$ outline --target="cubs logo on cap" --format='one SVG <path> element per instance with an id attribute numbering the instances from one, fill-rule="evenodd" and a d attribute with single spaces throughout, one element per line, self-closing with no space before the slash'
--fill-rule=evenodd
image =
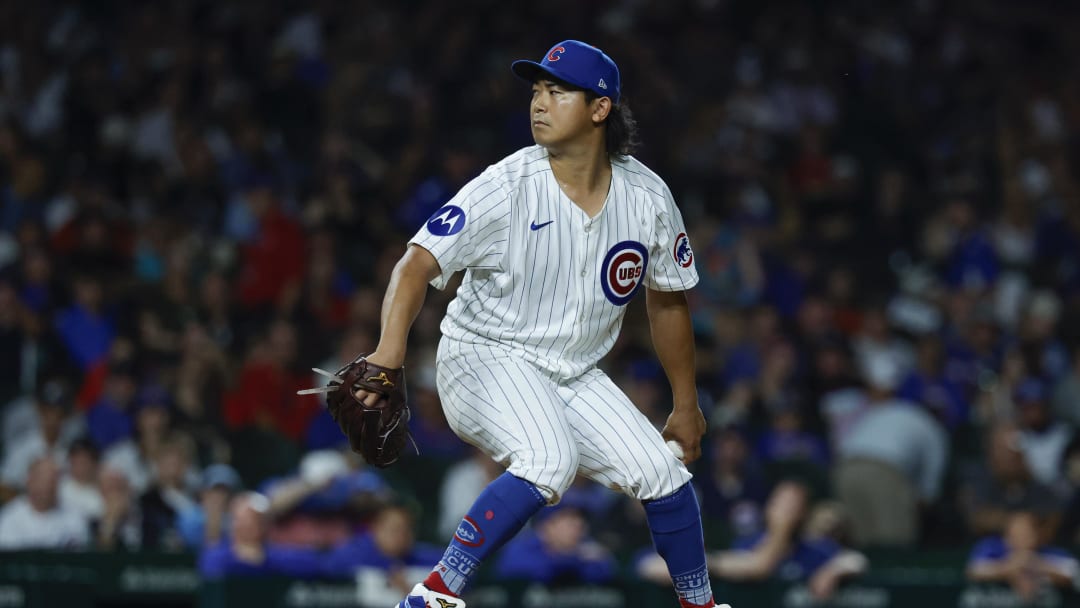
<path id="1" fill-rule="evenodd" d="M 600 49 L 577 40 L 565 40 L 554 45 L 539 63 L 527 60 L 519 60 L 512 63 L 512 71 L 519 77 L 533 83 L 539 74 L 544 74 L 579 88 L 591 91 L 601 97 L 609 97 L 613 103 L 618 103 L 621 91 L 620 77 L 618 68 L 614 61 Z"/>
<path id="2" fill-rule="evenodd" d="M 601 267 L 600 280 L 602 289 L 608 300 L 617 306 L 622 306 L 630 302 L 640 287 L 644 279 L 648 258 L 648 252 L 644 245 L 635 241 L 622 241 L 611 248 L 605 256 Z"/>

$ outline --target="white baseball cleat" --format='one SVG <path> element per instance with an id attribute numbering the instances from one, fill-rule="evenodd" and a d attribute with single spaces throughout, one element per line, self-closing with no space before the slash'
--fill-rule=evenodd
<path id="1" fill-rule="evenodd" d="M 421 583 L 418 583 L 404 600 L 396 605 L 394 608 L 465 608 L 465 602 L 459 598 L 433 591 L 429 589 Z"/>

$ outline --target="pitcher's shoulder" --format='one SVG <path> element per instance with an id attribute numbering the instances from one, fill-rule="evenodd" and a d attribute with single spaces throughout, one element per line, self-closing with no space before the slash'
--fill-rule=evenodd
<path id="1" fill-rule="evenodd" d="M 613 167 L 617 168 L 620 177 L 631 188 L 639 189 L 648 194 L 647 198 L 660 208 L 665 209 L 674 198 L 668 185 L 658 174 L 636 158 L 628 155 L 612 161 Z"/>
<path id="2" fill-rule="evenodd" d="M 512 190 L 521 181 L 551 170 L 546 149 L 537 145 L 532 145 L 521 149 L 505 157 L 487 168 L 482 175 L 491 181 Z"/>

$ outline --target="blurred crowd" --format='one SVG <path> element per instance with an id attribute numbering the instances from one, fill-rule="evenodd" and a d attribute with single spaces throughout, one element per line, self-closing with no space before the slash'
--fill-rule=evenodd
<path id="1" fill-rule="evenodd" d="M 598 45 L 617 61 L 646 146 L 638 156 L 667 180 L 687 220 L 702 282 L 692 293 L 701 402 L 710 423 L 703 459 L 694 466 L 711 551 L 713 573 L 739 579 L 781 569 L 805 580 L 831 563 L 814 585 L 823 592 L 865 565 L 851 548 L 977 547 L 979 561 L 1022 555 L 1000 569 L 972 566 L 973 577 L 1036 571 L 1031 555 L 1080 543 L 1080 124 L 1076 6 L 1046 2 L 916 0 L 900 3 L 707 0 L 511 3 L 475 0 L 449 2 L 75 2 L 0 3 L 0 500 L 0 547 L 202 550 L 207 574 L 272 562 L 300 574 L 342 572 L 360 564 L 426 566 L 435 554 L 412 538 L 441 544 L 497 467 L 456 439 L 442 417 L 431 369 L 439 319 L 453 291 L 432 292 L 412 332 L 408 366 L 418 455 L 396 469 L 371 471 L 351 456 L 317 396 L 297 396 L 295 390 L 321 384 L 309 368 L 332 369 L 375 345 L 382 290 L 407 238 L 481 168 L 531 141 L 526 116 L 529 89 L 508 72 L 511 59 L 539 57 L 556 40 L 574 36 Z M 544 577 L 615 575 L 608 559 L 649 546 L 639 504 L 585 483 L 506 551 L 499 568 L 520 572 L 515 556 L 551 554 Z M 661 425 L 670 406 L 666 381 L 651 352 L 643 310 L 635 303 L 619 343 L 603 365 L 647 415 Z"/>

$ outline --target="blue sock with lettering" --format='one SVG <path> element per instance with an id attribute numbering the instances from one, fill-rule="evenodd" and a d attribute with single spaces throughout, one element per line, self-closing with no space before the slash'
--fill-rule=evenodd
<path id="1" fill-rule="evenodd" d="M 647 519 L 657 551 L 666 562 L 682 607 L 687 608 L 710 607 L 714 604 L 706 561 L 700 512 L 695 493 L 691 485 L 687 483 L 668 497 L 643 502 Z"/>
<path id="2" fill-rule="evenodd" d="M 424 583 L 429 589 L 454 596 L 460 596 L 470 582 L 482 560 L 493 553 L 515 535 L 547 502 L 536 485 L 505 472 L 485 488 L 463 519 L 442 558 Z"/>

